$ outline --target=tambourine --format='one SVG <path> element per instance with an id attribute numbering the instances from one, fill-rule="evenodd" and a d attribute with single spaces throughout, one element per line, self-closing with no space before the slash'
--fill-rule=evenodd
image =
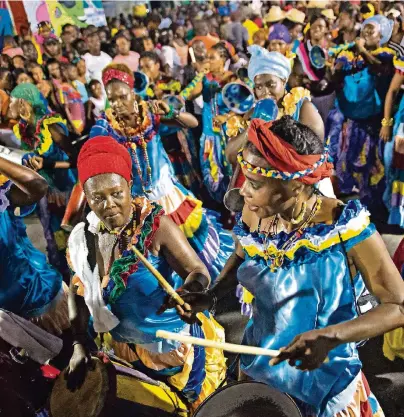
<path id="1" fill-rule="evenodd" d="M 313 67 L 317 69 L 321 69 L 325 67 L 326 63 L 326 54 L 324 49 L 317 45 L 316 45 L 311 48 L 309 55 L 309 58 L 311 63 Z"/>
<path id="2" fill-rule="evenodd" d="M 269 122 L 277 119 L 279 111 L 277 104 L 275 100 L 271 98 L 267 98 L 257 102 L 254 108 L 254 111 L 251 118 L 254 119 L 260 119 Z"/>
<path id="3" fill-rule="evenodd" d="M 231 111 L 237 114 L 243 114 L 249 111 L 253 107 L 255 100 L 253 91 L 246 85 L 242 83 L 233 82 L 229 83 L 223 87 L 222 94 L 223 101 L 227 108 Z"/>

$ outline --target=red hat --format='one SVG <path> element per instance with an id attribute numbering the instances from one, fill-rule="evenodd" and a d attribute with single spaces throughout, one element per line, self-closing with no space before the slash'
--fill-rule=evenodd
<path id="1" fill-rule="evenodd" d="M 111 137 L 107 136 L 97 136 L 87 141 L 82 148 L 79 155 L 77 165 L 79 179 L 82 185 L 90 178 L 100 174 L 113 173 L 120 175 L 129 183 L 132 178 L 132 162 L 131 157 L 127 149 Z"/>

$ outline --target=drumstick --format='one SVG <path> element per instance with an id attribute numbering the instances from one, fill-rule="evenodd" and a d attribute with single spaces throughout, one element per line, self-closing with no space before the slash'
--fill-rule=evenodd
<path id="1" fill-rule="evenodd" d="M 193 48 L 191 47 L 189 48 L 189 52 L 191 59 L 192 63 L 195 63 L 196 61 L 196 60 Z"/>
<path id="2" fill-rule="evenodd" d="M 188 336 L 182 334 L 174 333 L 162 330 L 158 330 L 156 333 L 156 337 L 170 340 L 174 340 L 185 343 L 207 347 L 220 349 L 226 351 L 234 353 L 275 357 L 279 356 L 280 352 L 279 350 L 274 350 L 257 347 L 234 344 L 228 343 L 218 342 L 211 340 Z"/>
<path id="3" fill-rule="evenodd" d="M 160 273 L 147 259 L 136 247 L 132 247 L 132 251 L 134 252 L 146 267 L 155 277 L 166 292 L 170 296 L 176 301 L 178 305 L 183 306 L 185 303 L 183 299 L 180 296 L 174 289 Z"/>

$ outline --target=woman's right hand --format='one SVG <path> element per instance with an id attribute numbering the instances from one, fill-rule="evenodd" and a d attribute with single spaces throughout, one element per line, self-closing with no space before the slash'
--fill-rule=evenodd
<path id="1" fill-rule="evenodd" d="M 379 136 L 384 142 L 388 142 L 391 140 L 392 136 L 392 127 L 390 126 L 385 126 L 381 127 L 381 128 Z"/>
<path id="2" fill-rule="evenodd" d="M 91 357 L 89 352 L 84 345 L 80 344 L 76 344 L 74 347 L 74 351 L 70 361 L 68 369 L 65 377 L 68 389 L 73 392 L 80 388 L 84 382 L 87 372 L 87 371 L 91 366 Z"/>

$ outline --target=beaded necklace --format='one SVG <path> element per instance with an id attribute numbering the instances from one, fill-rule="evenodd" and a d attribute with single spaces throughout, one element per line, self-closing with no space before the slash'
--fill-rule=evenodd
<path id="1" fill-rule="evenodd" d="M 285 255 L 289 249 L 298 239 L 302 236 L 305 229 L 312 221 L 320 209 L 322 202 L 321 198 L 317 195 L 316 201 L 310 213 L 305 221 L 294 232 L 286 241 L 279 250 L 277 250 L 274 254 L 270 254 L 268 248 L 269 248 L 269 244 L 268 240 L 276 234 L 277 225 L 279 221 L 279 217 L 277 216 L 274 218 L 270 226 L 269 231 L 264 240 L 264 255 L 271 272 L 274 272 L 283 265 Z M 271 229 L 274 230 L 275 233 L 270 233 Z"/>
<path id="2" fill-rule="evenodd" d="M 122 121 L 117 122 L 112 114 L 108 116 L 111 117 L 111 124 L 115 131 L 121 132 L 126 139 L 123 145 L 127 148 L 130 153 L 138 174 L 144 194 L 148 194 L 152 192 L 150 188 L 152 183 L 152 171 L 147 149 L 147 143 L 154 137 L 153 132 L 153 121 L 150 115 L 149 115 L 147 103 L 143 102 L 139 104 L 143 120 L 144 121 L 135 128 L 129 127 Z M 146 167 L 146 178 L 144 178 L 141 164 L 137 152 L 137 147 L 141 147 L 144 162 Z"/>

